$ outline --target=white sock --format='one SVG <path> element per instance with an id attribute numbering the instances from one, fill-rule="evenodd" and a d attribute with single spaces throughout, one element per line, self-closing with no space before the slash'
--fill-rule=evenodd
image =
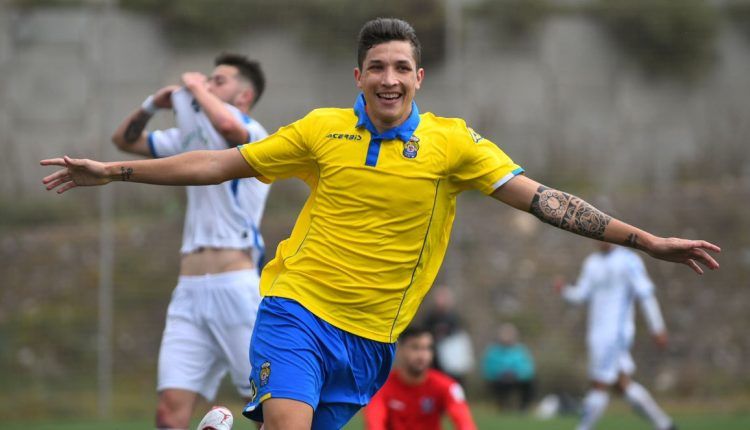
<path id="1" fill-rule="evenodd" d="M 583 414 L 577 430 L 592 430 L 601 417 L 607 406 L 609 401 L 609 393 L 605 391 L 596 389 L 590 389 L 583 401 Z"/>
<path id="2" fill-rule="evenodd" d="M 625 391 L 625 397 L 634 409 L 649 420 L 657 430 L 664 430 L 669 428 L 672 424 L 672 420 L 656 403 L 648 391 L 642 386 L 635 382 L 630 382 Z"/>

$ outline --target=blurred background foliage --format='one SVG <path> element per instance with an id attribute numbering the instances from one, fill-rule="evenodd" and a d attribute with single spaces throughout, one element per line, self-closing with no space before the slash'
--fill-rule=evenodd
<path id="1" fill-rule="evenodd" d="M 606 29 L 617 46 L 625 52 L 647 73 L 669 77 L 691 78 L 710 67 L 714 57 L 714 43 L 722 17 L 727 17 L 743 28 L 750 38 L 750 1 L 738 0 L 718 3 L 705 0 L 592 0 L 577 2 L 562 2 L 551 0 L 482 0 L 468 4 L 467 11 L 490 22 L 500 38 L 515 41 L 523 40 L 533 35 L 543 21 L 552 14 L 573 13 L 587 14 Z M 360 23 L 377 16 L 398 16 L 412 23 L 423 40 L 440 40 L 445 38 L 444 0 L 384 0 L 376 2 L 354 2 L 343 0 L 110 0 L 122 9 L 157 16 L 168 39 L 177 46 L 183 47 L 232 41 L 238 29 L 259 30 L 282 25 L 297 32 L 303 41 L 316 41 L 311 47 L 326 52 L 352 49 L 348 40 L 358 32 Z M 64 7 L 104 4 L 107 0 L 10 0 L 12 5 L 23 7 L 51 6 Z M 425 44 L 424 61 L 428 64 L 443 59 L 444 48 L 440 43 Z"/>
<path id="2" fill-rule="evenodd" d="M 591 10 L 621 49 L 631 56 L 648 72 L 683 77 L 690 77 L 709 66 L 714 58 L 714 42 L 717 35 L 719 16 L 718 10 L 703 0 L 627 0 L 597 0 L 591 6 Z"/>
<path id="3" fill-rule="evenodd" d="M 120 8 L 158 15 L 171 41 L 179 46 L 185 46 L 203 43 L 213 44 L 229 41 L 237 32 L 238 27 L 253 31 L 282 25 L 299 33 L 301 40 L 315 42 L 310 44 L 311 48 L 323 50 L 322 54 L 329 50 L 351 50 L 351 39 L 357 36 L 361 23 L 378 16 L 398 16 L 410 22 L 423 39 L 438 40 L 444 38 L 444 12 L 441 0 L 420 0 L 408 2 L 397 0 L 385 0 L 377 2 L 354 2 L 343 0 L 311 0 L 302 2 L 293 0 L 146 0 L 120 0 Z M 424 47 L 423 60 L 428 63 L 442 59 L 441 44 L 429 44 Z"/>

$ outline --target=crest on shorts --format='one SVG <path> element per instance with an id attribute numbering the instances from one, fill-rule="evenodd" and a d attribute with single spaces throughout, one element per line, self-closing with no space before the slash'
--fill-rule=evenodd
<path id="1" fill-rule="evenodd" d="M 260 384 L 261 386 L 265 386 L 267 384 L 270 377 L 271 371 L 271 366 L 270 362 L 266 361 L 261 366 L 259 373 Z"/>
<path id="2" fill-rule="evenodd" d="M 413 159 L 417 156 L 420 145 L 419 144 L 420 139 L 413 135 L 408 142 L 403 142 L 403 150 L 402 155 L 406 158 Z"/>

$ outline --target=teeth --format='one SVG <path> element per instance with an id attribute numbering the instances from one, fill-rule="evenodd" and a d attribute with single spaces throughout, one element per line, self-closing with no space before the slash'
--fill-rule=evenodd
<path id="1" fill-rule="evenodd" d="M 390 100 L 396 99 L 400 97 L 400 94 L 396 93 L 385 93 L 381 94 L 378 94 L 378 97 Z"/>

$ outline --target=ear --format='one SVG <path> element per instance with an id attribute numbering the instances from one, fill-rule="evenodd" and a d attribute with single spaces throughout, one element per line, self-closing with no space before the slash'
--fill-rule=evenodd
<path id="1" fill-rule="evenodd" d="M 252 108 L 255 100 L 255 91 L 251 88 L 247 88 L 239 93 L 237 97 L 237 103 L 243 106 L 247 106 L 248 112 Z"/>
<path id="2" fill-rule="evenodd" d="M 419 68 L 417 71 L 417 76 L 415 88 L 418 89 L 416 90 L 420 89 L 422 80 L 424 79 L 424 70 L 423 68 Z"/>
<path id="3" fill-rule="evenodd" d="M 355 67 L 354 70 L 354 76 L 357 88 L 362 89 L 362 85 L 360 79 L 362 77 L 362 73 L 358 67 Z"/>

